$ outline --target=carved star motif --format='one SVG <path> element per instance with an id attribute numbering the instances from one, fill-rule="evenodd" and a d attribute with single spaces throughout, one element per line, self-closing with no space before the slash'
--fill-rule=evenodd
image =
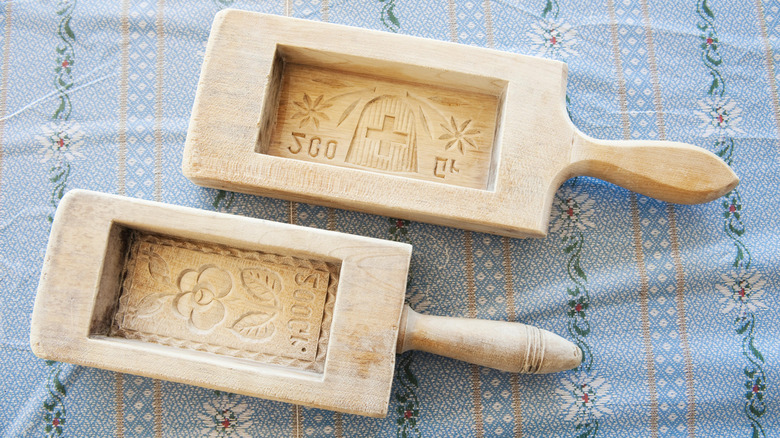
<path id="1" fill-rule="evenodd" d="M 332 104 L 322 102 L 323 98 L 322 94 L 313 101 L 305 92 L 302 101 L 298 102 L 292 102 L 299 108 L 299 112 L 292 116 L 293 119 L 302 118 L 298 127 L 301 128 L 307 123 L 311 121 L 318 130 L 320 119 L 325 120 L 330 120 L 328 116 L 324 113 L 322 111 L 332 106 Z"/>
<path id="2" fill-rule="evenodd" d="M 445 146 L 445 150 L 448 150 L 454 146 L 463 154 L 465 154 L 464 145 L 468 145 L 474 149 L 478 149 L 478 146 L 474 142 L 473 136 L 479 134 L 481 131 L 474 129 L 468 129 L 471 122 L 471 119 L 465 121 L 460 124 L 456 123 L 454 117 L 451 117 L 451 127 L 441 123 L 440 125 L 446 132 L 439 137 L 440 140 L 448 140 Z"/>

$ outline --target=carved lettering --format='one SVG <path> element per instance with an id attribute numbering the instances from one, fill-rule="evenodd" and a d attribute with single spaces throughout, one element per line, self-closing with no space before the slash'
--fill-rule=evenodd
<path id="1" fill-rule="evenodd" d="M 319 146 L 321 143 L 321 139 L 318 137 L 313 137 L 310 142 L 309 146 L 309 150 L 308 152 L 311 157 L 317 157 L 319 153 Z"/>
<path id="2" fill-rule="evenodd" d="M 299 300 L 305 302 L 309 302 L 314 300 L 315 296 L 313 292 L 309 290 L 298 289 L 293 292 L 293 297 L 297 300 Z"/>
<path id="3" fill-rule="evenodd" d="M 290 320 L 288 323 L 288 327 L 293 333 L 293 334 L 309 336 L 310 325 L 308 322 L 300 320 Z"/>
<path id="4" fill-rule="evenodd" d="M 456 168 L 454 159 L 443 158 L 436 156 L 436 162 L 434 168 L 434 176 L 441 178 L 445 178 L 447 172 L 451 173 L 459 173 L 460 169 Z"/>
<path id="5" fill-rule="evenodd" d="M 321 148 L 323 140 L 318 136 L 313 136 L 309 141 L 307 148 L 308 154 L 310 157 L 315 158 L 319 157 L 321 152 L 324 157 L 330 160 L 336 157 L 338 142 L 334 140 L 328 140 L 325 147 Z M 298 132 L 291 132 L 292 136 L 296 144 L 288 146 L 288 151 L 293 154 L 296 155 L 304 149 L 304 145 L 303 141 L 307 140 L 307 134 Z"/>
<path id="6" fill-rule="evenodd" d="M 294 154 L 296 154 L 300 152 L 303 147 L 301 140 L 306 138 L 306 135 L 302 133 L 297 132 L 293 132 L 292 135 L 295 141 L 296 145 L 296 147 L 291 146 L 289 147 L 289 151 Z"/>
<path id="7" fill-rule="evenodd" d="M 305 305 L 299 305 L 297 304 L 292 306 L 290 311 L 294 315 L 301 317 L 307 317 L 311 315 L 312 314 L 312 310 L 309 306 Z"/>
<path id="8" fill-rule="evenodd" d="M 333 159 L 334 158 L 336 154 L 336 149 L 338 144 L 335 140 L 331 140 L 327 142 L 325 153 L 325 157 L 329 159 Z"/>
<path id="9" fill-rule="evenodd" d="M 290 312 L 292 316 L 288 323 L 288 327 L 291 331 L 289 340 L 292 346 L 297 346 L 302 342 L 307 342 L 311 339 L 310 326 L 306 319 L 312 315 L 313 311 L 310 303 L 312 303 L 316 297 L 315 293 L 310 289 L 316 289 L 320 282 L 320 274 L 316 273 L 307 274 L 297 273 L 294 278 L 295 283 L 301 287 L 293 291 L 292 296 L 295 302 L 290 308 Z"/>
<path id="10" fill-rule="evenodd" d="M 311 336 L 309 323 L 299 320 L 292 320 L 288 322 L 288 327 L 291 331 L 290 340 L 291 345 L 298 347 L 303 344 L 302 351 L 303 352 L 307 351 L 306 350 L 305 344 L 308 344 L 308 340 Z"/>
<path id="11" fill-rule="evenodd" d="M 436 157 L 436 163 L 434 169 L 434 176 L 438 177 L 439 178 L 444 178 L 445 176 L 444 170 L 445 170 L 447 162 L 447 159 L 438 157 Z"/>
<path id="12" fill-rule="evenodd" d="M 306 344 L 309 340 L 307 338 L 291 335 L 290 338 L 290 344 L 297 347 L 298 346 L 302 344 Z M 305 353 L 306 349 L 304 346 L 301 351 Z"/>
<path id="13" fill-rule="evenodd" d="M 318 274 L 315 273 L 304 276 L 303 274 L 297 273 L 295 276 L 295 280 L 296 284 L 300 285 L 304 285 L 306 282 L 311 280 L 311 287 L 316 288 L 318 284 L 319 278 Z"/>

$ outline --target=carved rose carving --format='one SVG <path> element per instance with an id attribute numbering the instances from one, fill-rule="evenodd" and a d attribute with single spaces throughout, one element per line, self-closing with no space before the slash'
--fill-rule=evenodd
<path id="1" fill-rule="evenodd" d="M 191 325 L 200 330 L 209 330 L 222 321 L 225 316 L 225 308 L 220 299 L 224 298 L 232 289 L 233 283 L 229 273 L 213 265 L 203 265 L 198 270 L 186 269 L 179 275 L 178 286 L 180 292 L 174 299 L 173 304 L 174 310 L 182 317 L 186 318 Z"/>

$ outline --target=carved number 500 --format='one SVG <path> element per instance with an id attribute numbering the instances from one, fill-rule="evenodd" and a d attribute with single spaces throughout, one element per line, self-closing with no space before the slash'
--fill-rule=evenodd
<path id="1" fill-rule="evenodd" d="M 323 148 L 322 144 L 322 140 L 320 137 L 314 136 L 309 139 L 307 139 L 306 134 L 302 133 L 293 132 L 292 135 L 297 145 L 288 147 L 289 151 L 294 154 L 298 154 L 307 147 L 309 155 L 314 158 L 318 157 L 321 152 L 326 159 L 332 159 L 336 156 L 337 141 L 333 140 L 329 140 Z M 308 146 L 305 145 L 308 140 Z"/>

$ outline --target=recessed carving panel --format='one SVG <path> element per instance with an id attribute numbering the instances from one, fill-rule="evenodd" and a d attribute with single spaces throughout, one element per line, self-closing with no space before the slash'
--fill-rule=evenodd
<path id="1" fill-rule="evenodd" d="M 262 144 L 260 150 L 271 155 L 390 174 L 461 186 L 483 189 L 488 187 L 499 100 L 497 96 L 449 89 L 417 83 L 395 81 L 371 75 L 364 75 L 287 62 L 283 69 L 276 124 L 267 149 Z"/>
<path id="2" fill-rule="evenodd" d="M 132 236 L 119 303 L 110 335 L 260 361 L 321 372 L 324 361 L 338 276 L 338 267 L 323 262 L 237 249 L 218 245 L 134 232 Z"/>

